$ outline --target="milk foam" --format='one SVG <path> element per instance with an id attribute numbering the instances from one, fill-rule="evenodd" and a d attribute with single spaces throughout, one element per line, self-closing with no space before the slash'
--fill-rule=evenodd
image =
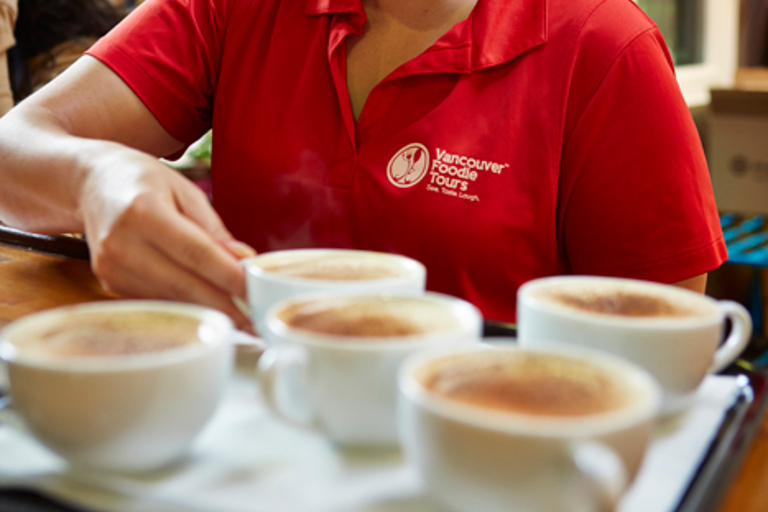
<path id="1" fill-rule="evenodd" d="M 408 272 L 401 263 L 388 255 L 367 254 L 362 252 L 354 252 L 348 253 L 340 252 L 320 253 L 306 253 L 292 254 L 284 253 L 274 256 L 267 254 L 259 258 L 255 263 L 266 272 L 291 277 L 324 280 L 361 280 L 384 279 L 407 276 Z"/>
<path id="2" fill-rule="evenodd" d="M 553 354 L 541 354 L 521 352 L 507 353 L 489 351 L 481 354 L 458 354 L 441 359 L 421 369 L 417 377 L 424 387 L 433 392 L 461 403 L 508 413 L 538 416 L 571 417 L 606 413 L 621 409 L 631 404 L 636 393 L 619 376 L 596 364 L 587 361 L 575 360 Z"/>
<path id="3" fill-rule="evenodd" d="M 130 355 L 171 349 L 200 342 L 198 332 L 201 322 L 196 318 L 174 313 L 145 311 L 132 311 L 128 312 L 93 312 L 50 318 L 26 329 L 21 333 L 17 333 L 11 341 L 18 351 L 19 356 L 51 358 L 68 357 L 96 357 Z"/>
<path id="4" fill-rule="evenodd" d="M 296 328 L 327 334 L 370 337 L 408 336 L 457 330 L 461 328 L 461 324 L 450 305 L 418 297 L 392 296 L 375 297 L 335 298 L 300 302 L 288 307 L 278 315 L 280 319 Z"/>
<path id="5" fill-rule="evenodd" d="M 713 314 L 715 309 L 699 297 L 683 290 L 678 290 L 671 287 L 664 289 L 653 283 L 634 283 L 601 281 L 581 282 L 576 280 L 569 283 L 561 282 L 556 285 L 539 287 L 531 290 L 531 295 L 544 302 L 577 311 L 600 314 L 642 318 L 659 318 L 705 316 Z"/>

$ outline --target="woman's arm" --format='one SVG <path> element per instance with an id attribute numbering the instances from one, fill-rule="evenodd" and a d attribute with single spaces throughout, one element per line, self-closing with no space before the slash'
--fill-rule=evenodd
<path id="1" fill-rule="evenodd" d="M 83 231 L 84 221 L 79 212 L 79 198 L 85 179 L 103 167 L 140 160 L 145 166 L 158 168 L 163 165 L 143 153 L 159 156 L 180 149 L 182 145 L 167 133 L 130 89 L 104 65 L 90 57 L 83 57 L 56 80 L 22 103 L 0 122 L 0 157 L 4 163 L 2 169 L 4 186 L 0 192 L 0 217 L 7 222 L 26 229 L 42 232 Z"/>
<path id="2" fill-rule="evenodd" d="M 701 274 L 694 277 L 677 282 L 672 284 L 677 286 L 701 293 L 704 293 L 706 289 L 707 278 L 708 274 L 704 273 L 706 274 Z"/>
<path id="3" fill-rule="evenodd" d="M 0 189 L 0 220 L 12 226 L 43 233 L 85 232 L 91 252 L 93 269 L 105 288 L 125 296 L 163 298 L 201 303 L 228 312 L 242 327 L 248 321 L 234 304 L 231 296 L 245 296 L 244 275 L 237 258 L 252 251 L 232 238 L 200 190 L 175 171 L 158 161 L 157 157 L 175 152 L 184 146 L 166 131 L 129 87 L 107 67 L 87 55 L 79 60 L 58 78 L 20 104 L 0 121 L 0 177 L 4 185 Z"/>
<path id="4" fill-rule="evenodd" d="M 7 111 L 11 109 L 14 104 L 8 69 L 8 61 L 7 54 L 4 50 L 0 49 L 0 117 L 2 117 Z M 2 23 L 2 19 L 0 19 L 0 23 Z"/>
<path id="5" fill-rule="evenodd" d="M 16 0 L 0 0 L 0 117 L 4 115 L 7 111 L 11 109 L 14 103 L 12 90 L 9 73 L 7 50 L 15 45 L 14 32 L 15 22 L 17 14 L 17 9 Z"/>

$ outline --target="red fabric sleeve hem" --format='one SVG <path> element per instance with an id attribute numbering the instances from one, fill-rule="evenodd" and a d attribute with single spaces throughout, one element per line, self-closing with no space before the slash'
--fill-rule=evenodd
<path id="1" fill-rule="evenodd" d="M 659 260 L 630 266 L 622 266 L 610 268 L 590 269 L 582 269 L 574 270 L 574 273 L 623 277 L 666 283 L 673 283 L 697 276 L 714 270 L 727 261 L 728 257 L 726 244 L 721 236 L 718 239 L 683 253 Z"/>
<path id="2" fill-rule="evenodd" d="M 85 53 L 95 58 L 107 66 L 121 78 L 135 93 L 169 134 L 186 145 L 190 144 L 211 128 L 189 113 L 188 106 L 180 102 L 171 94 L 164 94 L 165 87 L 156 81 L 149 75 L 128 55 L 117 46 L 109 45 L 109 56 L 101 55 L 97 48 L 92 48 Z"/>

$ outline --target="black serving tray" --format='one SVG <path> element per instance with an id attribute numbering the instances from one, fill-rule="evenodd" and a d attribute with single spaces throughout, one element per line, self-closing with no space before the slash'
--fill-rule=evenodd
<path id="1" fill-rule="evenodd" d="M 733 403 L 726 413 L 725 417 L 704 458 L 675 512 L 715 512 L 719 509 L 737 474 L 757 432 L 760 430 L 768 403 L 768 370 L 764 368 L 754 368 L 750 363 L 739 360 L 722 373 L 740 377 L 740 390 Z"/>

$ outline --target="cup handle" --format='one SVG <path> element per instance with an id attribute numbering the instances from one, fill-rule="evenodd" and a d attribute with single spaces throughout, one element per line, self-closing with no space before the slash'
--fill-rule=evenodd
<path id="1" fill-rule="evenodd" d="M 730 334 L 723 344 L 719 347 L 714 356 L 712 364 L 707 373 L 715 373 L 721 370 L 734 361 L 746 347 L 751 338 L 752 330 L 752 321 L 749 312 L 739 303 L 732 301 L 718 301 L 718 306 L 725 316 L 731 320 L 732 326 Z"/>
<path id="2" fill-rule="evenodd" d="M 576 468 L 588 488 L 591 501 L 589 509 L 598 512 L 614 512 L 629 483 L 628 474 L 622 458 L 610 447 L 602 443 L 591 441 L 575 441 L 571 447 L 571 457 Z"/>
<path id="3" fill-rule="evenodd" d="M 299 426 L 309 426 L 314 415 L 308 398 L 309 388 L 307 379 L 308 363 L 308 353 L 303 347 L 288 345 L 279 345 L 268 348 L 260 357 L 256 369 L 256 380 L 261 390 L 262 395 L 267 406 L 274 414 L 282 419 Z"/>

